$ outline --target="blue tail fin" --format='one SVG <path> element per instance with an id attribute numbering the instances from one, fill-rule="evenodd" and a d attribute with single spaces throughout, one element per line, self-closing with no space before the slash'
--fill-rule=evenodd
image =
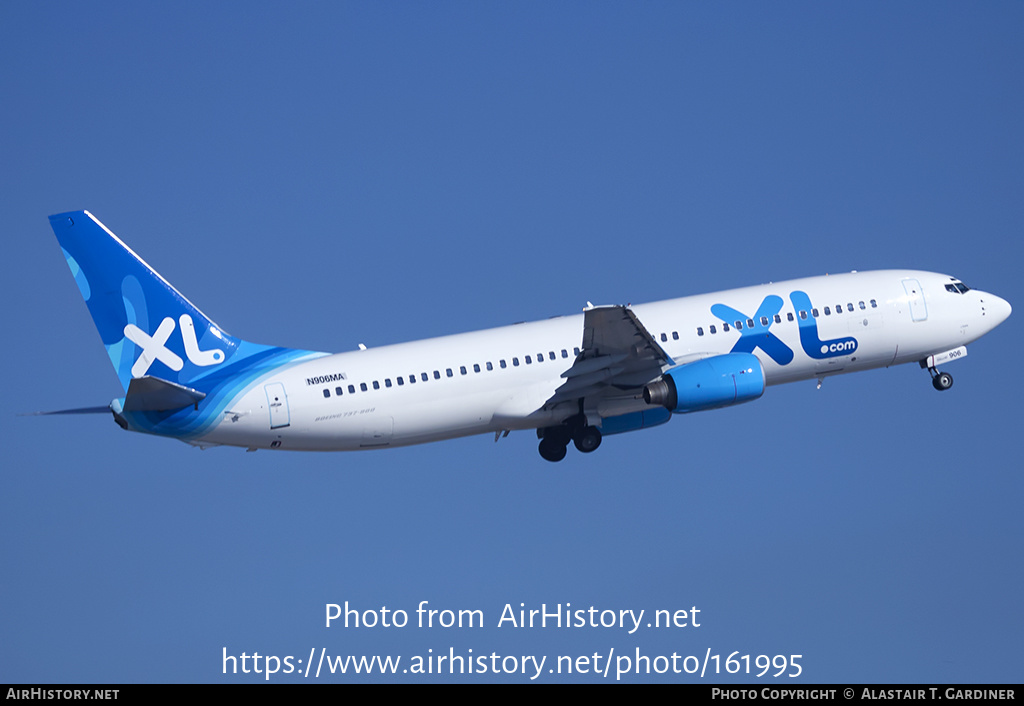
<path id="1" fill-rule="evenodd" d="M 286 350 L 248 343 L 227 334 L 140 258 L 87 210 L 49 216 L 50 222 L 123 387 L 126 392 L 132 379 L 149 376 L 192 387 L 209 387 L 200 383 L 206 378 L 256 364 L 262 359 L 279 357 Z"/>

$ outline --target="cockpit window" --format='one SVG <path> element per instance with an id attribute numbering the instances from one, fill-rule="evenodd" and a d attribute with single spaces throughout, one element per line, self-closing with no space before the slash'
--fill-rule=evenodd
<path id="1" fill-rule="evenodd" d="M 968 286 L 962 283 L 946 284 L 945 289 L 950 292 L 955 293 L 963 294 L 971 290 Z"/>

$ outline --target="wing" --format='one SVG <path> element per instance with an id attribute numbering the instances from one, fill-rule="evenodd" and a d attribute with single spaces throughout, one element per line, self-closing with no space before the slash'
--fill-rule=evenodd
<path id="1" fill-rule="evenodd" d="M 644 384 L 658 377 L 666 367 L 676 364 L 638 319 L 632 310 L 625 306 L 588 307 L 585 311 L 581 352 L 572 367 L 561 375 L 567 380 L 556 389 L 555 393 L 546 403 L 551 406 L 567 401 L 585 399 L 588 404 L 615 397 L 627 398 L 635 403 Z"/>

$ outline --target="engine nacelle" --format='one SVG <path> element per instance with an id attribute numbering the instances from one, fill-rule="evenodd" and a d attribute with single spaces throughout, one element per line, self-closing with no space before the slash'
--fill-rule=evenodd
<path id="1" fill-rule="evenodd" d="M 603 435 L 607 436 L 656 426 L 666 423 L 671 419 L 671 414 L 667 409 L 656 408 L 629 413 L 613 417 L 607 417 L 602 420 L 600 428 Z"/>
<path id="2" fill-rule="evenodd" d="M 685 364 L 666 371 L 660 379 L 646 386 L 643 391 L 644 400 L 649 404 L 660 405 L 674 412 L 684 413 L 724 407 L 757 399 L 763 394 L 765 387 L 765 377 L 762 365 L 755 355 L 748 353 L 728 353 Z"/>

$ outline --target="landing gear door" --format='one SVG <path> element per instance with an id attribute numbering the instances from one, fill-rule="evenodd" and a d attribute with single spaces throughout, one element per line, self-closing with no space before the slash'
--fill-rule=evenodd
<path id="1" fill-rule="evenodd" d="M 925 321 L 927 318 L 927 309 L 924 297 L 919 281 L 916 279 L 907 279 L 901 280 L 908 298 L 911 316 L 913 321 Z"/>
<path id="2" fill-rule="evenodd" d="M 273 429 L 290 426 L 290 414 L 286 395 L 283 383 L 271 383 L 264 386 L 265 388 L 270 414 L 270 428 Z"/>

